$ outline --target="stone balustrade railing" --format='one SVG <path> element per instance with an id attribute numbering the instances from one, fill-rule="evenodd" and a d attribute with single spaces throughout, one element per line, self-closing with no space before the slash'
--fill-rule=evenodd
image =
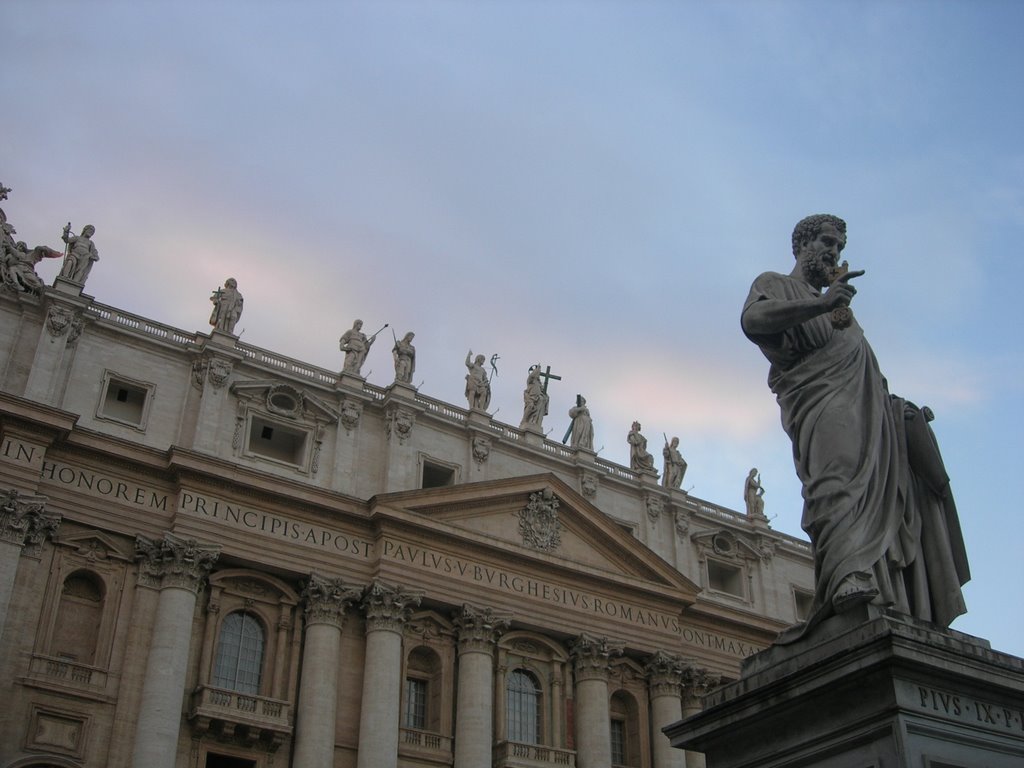
<path id="1" fill-rule="evenodd" d="M 497 744 L 493 751 L 493 763 L 496 768 L 550 768 L 550 766 L 566 766 L 574 768 L 576 753 L 570 750 L 559 749 L 542 745 L 532 744 L 510 741 L 502 741 Z"/>

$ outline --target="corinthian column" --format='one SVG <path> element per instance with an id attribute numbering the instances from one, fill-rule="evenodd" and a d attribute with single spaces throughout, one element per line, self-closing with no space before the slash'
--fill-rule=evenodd
<path id="1" fill-rule="evenodd" d="M 720 683 L 720 677 L 710 673 L 705 669 L 689 665 L 684 672 L 682 680 L 683 689 L 682 702 L 682 714 L 684 718 L 689 717 L 702 711 L 702 705 L 701 700 L 709 691 Z M 705 768 L 706 762 L 703 754 L 691 751 L 685 751 L 685 762 L 686 768 Z"/>
<path id="2" fill-rule="evenodd" d="M 403 590 L 400 586 L 391 587 L 375 580 L 365 591 L 362 604 L 366 614 L 366 646 L 357 768 L 397 768 L 402 662 L 402 629 L 413 608 L 419 604 L 421 595 Z"/>
<path id="3" fill-rule="evenodd" d="M 197 594 L 219 554 L 220 546 L 201 545 L 193 539 L 182 539 L 168 532 L 162 541 L 152 541 L 141 536 L 136 538 L 136 556 L 140 563 L 140 582 L 160 589 L 143 684 L 133 750 L 132 764 L 134 768 L 175 768 L 192 626 Z"/>
<path id="4" fill-rule="evenodd" d="M 0 634 L 2 634 L 8 617 L 8 610 L 21 555 L 25 547 L 35 547 L 42 543 L 46 536 L 54 533 L 61 520 L 60 515 L 50 514 L 43 511 L 48 498 L 41 496 L 22 495 L 16 490 L 0 491 Z"/>
<path id="5" fill-rule="evenodd" d="M 493 745 L 493 709 L 494 647 L 499 634 L 510 624 L 506 618 L 496 617 L 490 608 L 479 609 L 466 604 L 453 620 L 459 631 L 458 660 L 459 665 L 454 760 L 454 768 L 475 768 L 490 765 Z"/>
<path id="6" fill-rule="evenodd" d="M 582 634 L 572 644 L 575 678 L 577 767 L 582 768 L 607 768 L 611 765 L 610 722 L 608 682 L 611 656 L 622 653 L 622 643 Z"/>
<path id="7" fill-rule="evenodd" d="M 303 649 L 303 664 L 297 702 L 294 765 L 312 768 L 331 768 L 334 764 L 334 752 L 337 710 L 337 684 L 341 634 L 346 608 L 361 595 L 358 588 L 346 586 L 340 578 L 330 579 L 311 573 L 302 595 L 305 606 L 305 637 Z"/>
<path id="8" fill-rule="evenodd" d="M 653 745 L 654 768 L 685 768 L 685 756 L 683 751 L 672 748 L 670 741 L 660 730 L 665 727 L 682 719 L 682 706 L 681 702 L 683 674 L 687 669 L 687 664 L 681 658 L 659 650 L 651 656 L 646 665 L 645 670 L 648 677 L 653 731 Z"/>

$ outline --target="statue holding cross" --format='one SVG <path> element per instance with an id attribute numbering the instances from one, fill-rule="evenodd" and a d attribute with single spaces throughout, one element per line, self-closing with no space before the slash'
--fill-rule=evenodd
<path id="1" fill-rule="evenodd" d="M 560 381 L 561 377 L 550 373 L 550 365 L 543 371 L 539 363 L 529 368 L 526 386 L 523 394 L 524 404 L 524 411 L 520 429 L 533 429 L 541 432 L 543 417 L 548 414 L 549 397 L 547 393 L 548 384 L 551 379 Z"/>

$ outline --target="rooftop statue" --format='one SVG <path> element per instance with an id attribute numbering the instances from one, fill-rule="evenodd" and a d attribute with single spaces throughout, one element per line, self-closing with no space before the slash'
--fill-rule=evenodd
<path id="1" fill-rule="evenodd" d="M 94 263 L 99 260 L 98 252 L 91 238 L 95 233 L 95 226 L 86 224 L 79 235 L 70 235 L 71 226 L 69 222 L 62 231 L 62 239 L 67 245 L 63 266 L 60 272 L 61 277 L 84 286 Z"/>
<path id="2" fill-rule="evenodd" d="M 664 467 L 662 481 L 663 487 L 674 489 L 681 488 L 687 465 L 678 449 L 679 443 L 679 437 L 673 437 L 670 443 L 666 437 L 665 445 L 663 449 Z"/>
<path id="3" fill-rule="evenodd" d="M 352 374 L 356 376 L 361 376 L 361 370 L 370 349 L 380 331 L 390 326 L 386 323 L 380 330 L 368 337 L 361 331 L 364 322 L 360 319 L 356 319 L 351 329 L 346 331 L 341 337 L 339 341 L 340 350 L 346 353 L 343 365 L 343 373 Z"/>
<path id="4" fill-rule="evenodd" d="M 815 557 L 815 594 L 809 621 L 782 634 L 778 642 L 790 642 L 805 635 L 825 618 L 869 601 L 945 627 L 966 610 L 960 588 L 970 576 L 956 509 L 934 435 L 928 425 L 933 413 L 889 393 L 872 350 L 848 308 L 857 291 L 849 282 L 864 271 L 845 271 L 837 262 L 846 242 L 846 223 L 833 215 L 815 215 L 798 222 L 791 238 L 796 263 L 788 275 L 768 271 L 755 279 L 740 316 L 743 331 L 771 363 L 768 382 L 779 403 L 784 427 L 792 441 L 795 467 L 803 486 L 804 505 L 802 527 L 810 537 Z"/>
<path id="5" fill-rule="evenodd" d="M 549 397 L 541 380 L 541 367 L 538 363 L 529 369 L 526 385 L 523 395 L 524 405 L 524 410 L 520 428 L 525 428 L 530 426 L 541 429 L 543 418 L 548 412 Z"/>
<path id="6" fill-rule="evenodd" d="M 485 357 L 479 354 L 474 358 L 470 349 L 466 357 L 465 364 L 468 370 L 466 377 L 466 387 L 465 392 L 470 410 L 486 411 L 489 405 L 491 396 L 491 386 L 484 368 Z"/>
<path id="7" fill-rule="evenodd" d="M 61 257 L 61 253 L 46 246 L 39 246 L 30 250 L 24 241 L 15 241 L 13 237 L 17 230 L 7 220 L 6 213 L 0 207 L 0 284 L 13 292 L 37 294 L 42 293 L 45 285 L 35 271 L 35 265 L 44 258 Z M 12 190 L 0 183 L 0 201 L 7 199 L 7 194 Z"/>
<path id="8" fill-rule="evenodd" d="M 641 425 L 638 421 L 634 421 L 630 431 L 627 436 L 627 441 L 630 447 L 630 466 L 632 470 L 640 472 L 655 472 L 653 456 L 647 450 L 647 440 L 641 433 Z"/>
<path id="9" fill-rule="evenodd" d="M 400 341 L 396 336 L 393 351 L 393 356 L 395 368 L 395 381 L 405 383 L 411 383 L 415 369 L 415 348 L 412 343 L 414 332 L 408 332 Z"/>
<path id="10" fill-rule="evenodd" d="M 749 517 L 764 517 L 764 491 L 757 468 L 752 468 L 746 478 L 744 486 L 744 497 L 746 512 Z"/>
<path id="11" fill-rule="evenodd" d="M 233 278 L 227 278 L 223 288 L 216 289 L 210 299 L 214 306 L 210 318 L 210 325 L 221 331 L 230 334 L 234 334 L 234 330 L 243 310 L 243 296 L 237 289 L 237 281 Z"/>
<path id="12" fill-rule="evenodd" d="M 571 448 L 576 449 L 593 450 L 594 427 L 589 409 L 586 404 L 586 399 L 578 394 L 576 398 L 576 405 L 569 410 L 568 414 L 572 420 L 565 436 L 561 442 L 565 443 L 571 437 Z"/>

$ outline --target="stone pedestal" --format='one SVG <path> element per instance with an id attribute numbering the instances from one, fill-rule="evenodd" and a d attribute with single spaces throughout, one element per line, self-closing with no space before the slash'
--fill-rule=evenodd
<path id="1" fill-rule="evenodd" d="M 774 646 L 746 661 L 741 679 L 708 695 L 703 712 L 664 729 L 674 747 L 705 753 L 708 768 L 778 768 L 798 765 L 804 768 L 1009 768 L 1024 765 L 1024 660 L 992 651 L 986 641 L 866 606 L 823 622 L 811 638 L 788 646 Z"/>

